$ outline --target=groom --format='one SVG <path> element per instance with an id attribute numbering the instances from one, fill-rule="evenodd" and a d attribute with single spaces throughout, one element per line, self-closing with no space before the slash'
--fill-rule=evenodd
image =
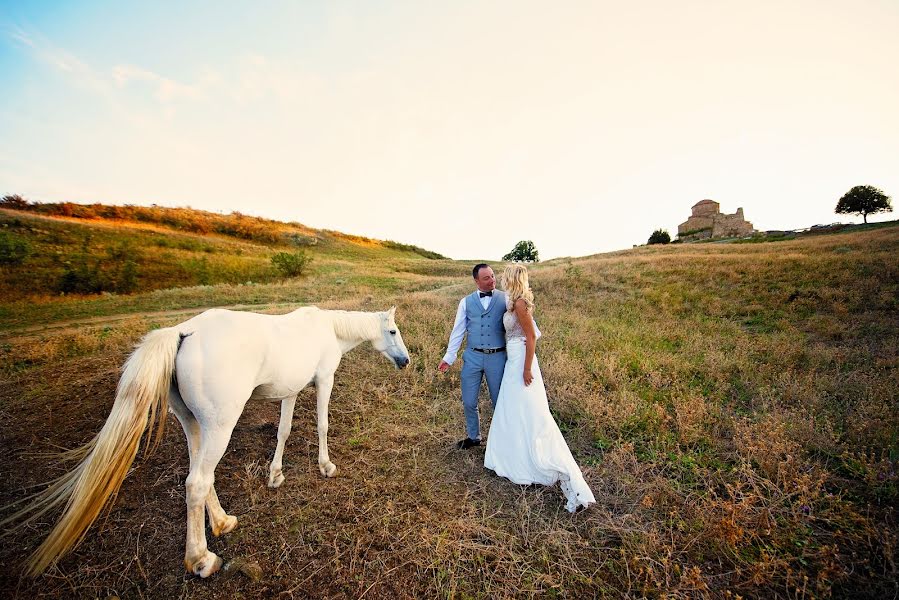
<path id="1" fill-rule="evenodd" d="M 467 437 L 456 444 L 459 449 L 467 449 L 481 444 L 479 427 L 478 398 L 482 380 L 486 377 L 490 397 L 495 408 L 506 362 L 505 333 L 502 319 L 506 308 L 506 300 L 504 292 L 495 289 L 496 279 L 493 270 L 487 264 L 479 263 L 472 271 L 477 290 L 460 301 L 446 354 L 437 369 L 445 373 L 455 361 L 463 338 L 467 333 L 467 347 L 463 354 L 463 365 L 461 373 L 462 399 L 466 423 Z"/>

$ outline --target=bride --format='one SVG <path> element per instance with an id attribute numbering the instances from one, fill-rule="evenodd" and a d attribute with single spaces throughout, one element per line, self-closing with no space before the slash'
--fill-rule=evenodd
<path id="1" fill-rule="evenodd" d="M 523 265 L 514 264 L 507 267 L 502 275 L 501 284 L 506 293 L 507 311 L 502 318 L 506 333 L 507 360 L 487 443 L 484 466 L 515 483 L 554 485 L 558 480 L 567 499 L 566 509 L 571 512 L 595 502 L 594 496 L 586 482 L 549 410 L 546 393 L 535 350 L 538 334 L 532 315 L 534 304 L 527 271 Z"/>

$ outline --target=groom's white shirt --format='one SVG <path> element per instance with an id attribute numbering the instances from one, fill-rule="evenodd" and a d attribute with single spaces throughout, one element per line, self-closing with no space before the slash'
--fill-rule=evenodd
<path id="1" fill-rule="evenodd" d="M 442 360 L 451 366 L 455 361 L 468 325 L 468 320 L 467 311 L 465 305 L 467 296 L 461 299 L 458 307 L 454 324 L 450 337 L 447 352 Z M 485 296 L 479 298 L 481 304 L 485 311 L 488 307 L 491 300 L 490 296 Z"/>

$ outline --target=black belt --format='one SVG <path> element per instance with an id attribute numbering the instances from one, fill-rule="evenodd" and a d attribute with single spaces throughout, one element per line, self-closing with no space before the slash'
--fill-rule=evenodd
<path id="1" fill-rule="evenodd" d="M 505 351 L 505 347 L 498 348 L 472 348 L 473 351 L 485 354 L 491 354 L 500 352 Z"/>

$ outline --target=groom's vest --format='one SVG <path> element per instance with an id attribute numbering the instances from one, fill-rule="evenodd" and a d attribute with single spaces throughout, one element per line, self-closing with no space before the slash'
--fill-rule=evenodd
<path id="1" fill-rule="evenodd" d="M 499 348 L 505 346 L 505 331 L 503 325 L 503 315 L 506 310 L 506 302 L 505 293 L 495 290 L 486 310 L 482 306 L 478 292 L 476 291 L 470 295 L 466 297 L 466 310 L 468 319 L 467 332 L 467 347 L 483 349 L 490 348 Z"/>

